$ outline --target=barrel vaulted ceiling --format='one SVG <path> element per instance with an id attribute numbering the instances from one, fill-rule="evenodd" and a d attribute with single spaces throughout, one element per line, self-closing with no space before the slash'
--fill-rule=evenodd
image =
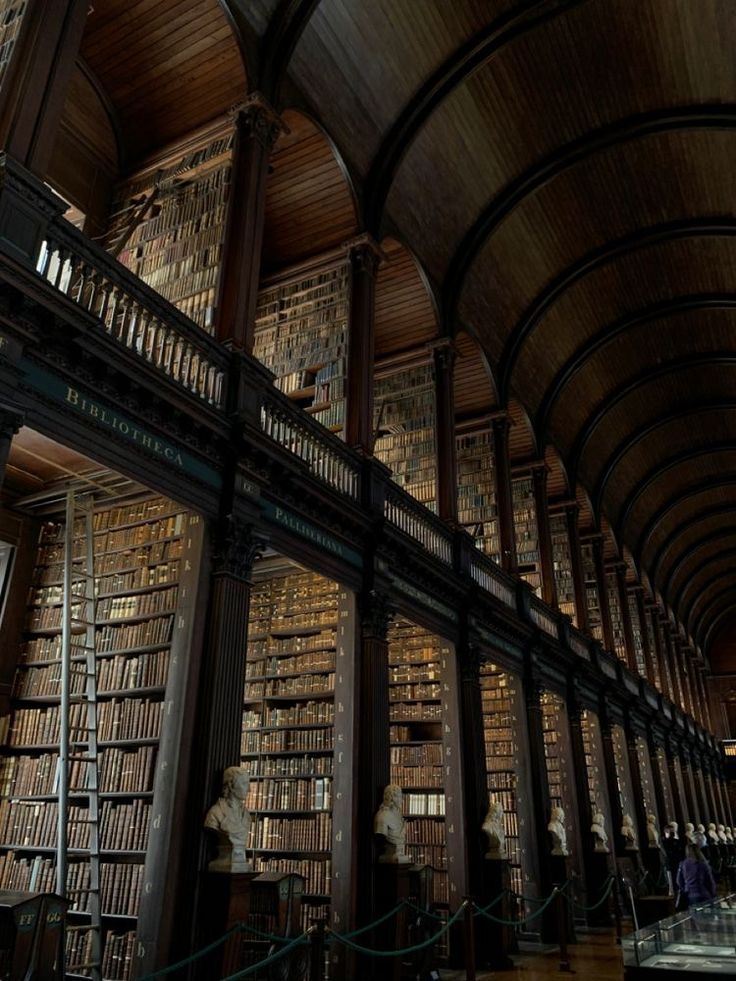
<path id="1" fill-rule="evenodd" d="M 625 546 L 698 643 L 706 647 L 722 626 L 736 620 L 736 16 L 734 0 L 228 0 L 162 0 L 191 47 L 190 114 L 201 116 L 231 96 L 230 83 L 264 89 L 282 107 L 308 108 L 341 153 L 358 193 L 361 225 L 381 240 L 401 241 L 413 251 L 434 287 L 443 331 L 480 342 L 501 404 L 518 401 L 533 424 L 539 454 L 554 444 L 572 484 L 586 488 L 595 515 L 608 521 L 619 547 Z M 87 42 L 86 56 L 135 144 L 132 120 L 150 97 L 164 127 L 175 128 L 163 103 L 175 95 L 164 72 L 159 90 L 131 83 L 127 73 L 137 56 L 157 79 L 155 47 L 138 31 L 134 48 L 116 65 L 102 27 Z M 131 5 L 99 0 L 100 16 L 128 16 Z M 235 54 L 257 52 L 244 70 Z M 288 76 L 277 86 L 274 64 Z M 197 34 L 186 31 L 198 16 Z"/>

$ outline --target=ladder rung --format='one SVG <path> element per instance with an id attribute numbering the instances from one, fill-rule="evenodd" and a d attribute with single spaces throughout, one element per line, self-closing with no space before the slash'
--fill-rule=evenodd
<path id="1" fill-rule="evenodd" d="M 69 761 L 80 762 L 96 762 L 96 756 L 71 755 L 71 754 L 67 757 Z"/>

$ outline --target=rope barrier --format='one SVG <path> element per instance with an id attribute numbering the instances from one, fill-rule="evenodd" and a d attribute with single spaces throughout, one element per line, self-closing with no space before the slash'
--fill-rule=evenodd
<path id="1" fill-rule="evenodd" d="M 407 900 L 402 900 L 395 908 L 380 917 L 376 920 L 366 926 L 360 927 L 341 936 L 348 938 L 352 938 L 363 934 L 381 925 L 388 920 L 399 913 L 404 906 L 414 906 Z"/>
<path id="2" fill-rule="evenodd" d="M 414 953 L 432 946 L 445 934 L 464 912 L 468 903 L 466 900 L 439 931 L 427 940 L 409 947 L 391 951 L 383 951 L 373 950 L 354 943 L 347 935 L 341 935 L 330 930 L 330 935 L 338 942 L 366 956 L 385 957 L 399 957 Z M 223 981 L 234 981 L 233 977 Z"/>
<path id="3" fill-rule="evenodd" d="M 610 894 L 614 884 L 615 876 L 611 874 L 608 878 L 607 882 L 604 886 L 603 894 L 599 900 L 589 906 L 577 902 L 572 898 L 566 895 L 566 898 L 572 907 L 582 912 L 591 912 L 600 907 L 606 900 Z"/>
<path id="4" fill-rule="evenodd" d="M 277 961 L 293 950 L 297 947 L 307 945 L 309 941 L 308 931 L 293 940 L 285 947 L 255 964 L 240 971 L 223 978 L 222 981 L 237 981 L 248 976 Z"/>
<path id="5" fill-rule="evenodd" d="M 479 909 L 479 914 L 495 923 L 505 926 L 515 926 L 528 923 L 540 916 L 558 895 L 564 892 L 567 882 L 560 887 L 555 887 L 550 895 L 544 902 L 542 906 L 526 917 L 512 920 L 506 920 L 492 915 Z"/>
<path id="6" fill-rule="evenodd" d="M 437 921 L 444 921 L 444 917 L 440 914 L 435 913 L 420 907 L 408 900 L 404 900 L 405 904 L 408 908 L 412 909 L 422 916 L 426 916 Z"/>
<path id="7" fill-rule="evenodd" d="M 473 915 L 476 916 L 482 915 L 497 905 L 505 896 L 509 894 L 509 890 L 505 890 L 484 907 L 478 907 L 474 902 L 475 910 Z"/>
<path id="8" fill-rule="evenodd" d="M 142 977 L 139 981 L 150 981 L 155 978 L 162 977 L 180 968 L 188 965 L 216 949 L 235 933 L 241 930 L 242 924 L 238 923 L 227 932 L 223 936 L 191 955 L 174 964 L 147 974 Z"/>

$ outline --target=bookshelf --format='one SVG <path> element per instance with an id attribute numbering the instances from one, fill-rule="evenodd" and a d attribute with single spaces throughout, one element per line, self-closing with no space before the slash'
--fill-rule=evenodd
<path id="1" fill-rule="evenodd" d="M 374 455 L 390 469 L 394 481 L 431 510 L 436 511 L 436 399 L 433 366 L 429 363 L 400 369 L 387 374 L 377 375 L 374 380 L 374 429 L 377 434 L 374 446 Z"/>
<path id="2" fill-rule="evenodd" d="M 526 777 L 525 753 L 521 727 L 525 716 L 520 682 L 513 676 L 487 661 L 482 665 L 480 678 L 483 716 L 487 784 L 490 801 L 497 800 L 503 805 L 507 849 L 510 865 L 511 887 L 517 894 L 529 893 L 528 885 L 533 879 L 532 871 L 529 867 L 528 818 L 529 796 Z"/>
<path id="3" fill-rule="evenodd" d="M 26 6 L 26 0 L 1 0 L 0 5 L 0 88 L 4 78 L 22 22 Z"/>
<path id="4" fill-rule="evenodd" d="M 441 647 L 439 639 L 424 629 L 398 617 L 389 627 L 390 780 L 402 787 L 404 812 L 407 823 L 407 849 L 415 863 L 433 867 L 432 901 L 443 908 L 449 906 L 449 894 L 445 808 L 443 722 L 441 692 Z"/>
<path id="5" fill-rule="evenodd" d="M 95 587 L 95 643 L 97 670 L 101 857 L 101 897 L 103 920 L 103 977 L 116 981 L 132 976 L 142 880 L 155 874 L 147 865 L 151 810 L 156 796 L 158 812 L 166 809 L 159 787 L 154 785 L 156 757 L 164 726 L 163 704 L 178 683 L 170 669 L 174 621 L 183 614 L 180 592 L 183 565 L 197 565 L 198 557 L 191 551 L 190 522 L 196 519 L 169 500 L 157 497 L 115 505 L 99 505 L 94 513 Z M 64 526 L 61 520 L 45 520 L 41 527 L 27 603 L 26 628 L 15 677 L 7 739 L 0 765 L 0 888 L 55 891 L 58 749 Z M 71 924 L 85 923 L 89 884 L 87 802 L 85 792 L 88 764 L 74 760 L 70 767 L 70 793 L 68 892 Z M 69 932 L 67 952 L 68 963 L 84 962 L 89 933 Z M 73 567 L 84 562 L 83 526 L 75 534 Z M 81 721 L 83 705 L 71 703 L 72 728 Z"/>
<path id="6" fill-rule="evenodd" d="M 566 706 L 562 697 L 551 691 L 544 690 L 541 697 L 542 721 L 543 736 L 550 808 L 562 807 L 565 814 L 568 849 L 573 864 L 579 874 L 580 851 L 577 802 L 574 779 L 572 754 Z"/>
<path id="7" fill-rule="evenodd" d="M 599 721 L 596 715 L 588 709 L 584 709 L 581 713 L 581 728 L 585 759 L 591 814 L 599 810 L 605 816 L 610 834 L 610 810 L 608 804 L 608 798 L 602 740 Z"/>
<path id="8" fill-rule="evenodd" d="M 620 593 L 616 571 L 608 571 L 606 575 L 606 584 L 612 629 L 614 649 L 613 654 L 626 665 L 627 656 L 623 617 L 623 611 L 621 606 Z"/>
<path id="9" fill-rule="evenodd" d="M 531 475 L 512 480 L 512 501 L 518 568 L 521 578 L 531 585 L 537 595 L 541 597 L 541 570 L 536 512 L 533 482 Z"/>
<path id="10" fill-rule="evenodd" d="M 676 820 L 673 796 L 670 780 L 670 775 L 665 750 L 661 745 L 657 745 L 652 758 L 652 767 L 656 768 L 658 775 L 664 801 L 665 809 L 665 813 L 660 815 L 661 827 L 664 823 Z"/>
<path id="11" fill-rule="evenodd" d="M 256 315 L 253 355 L 274 373 L 276 386 L 296 402 L 317 421 L 334 432 L 342 433 L 345 417 L 345 381 L 348 338 L 349 288 L 349 265 L 344 256 L 339 262 L 295 277 L 291 276 L 265 284 L 259 292 Z"/>
<path id="12" fill-rule="evenodd" d="M 119 261 L 208 332 L 213 333 L 218 279 L 224 238 L 231 169 L 232 135 L 223 135 L 184 157 L 171 171 L 129 181 L 118 187 L 107 244 L 114 249 L 121 240 L 123 245 L 118 257 Z"/>
<path id="13" fill-rule="evenodd" d="M 650 611 L 648 609 L 645 616 L 645 627 L 649 644 L 649 649 L 651 653 L 651 657 L 654 685 L 660 693 L 666 694 L 663 683 L 660 667 L 660 659 L 657 653 L 658 649 L 656 643 L 654 629 L 652 622 Z"/>
<path id="14" fill-rule="evenodd" d="M 644 653 L 644 646 L 642 632 L 642 625 L 640 621 L 638 605 L 635 592 L 627 592 L 627 600 L 631 625 L 635 661 L 638 673 L 643 678 L 647 678 L 647 671 Z"/>
<path id="15" fill-rule="evenodd" d="M 650 757 L 646 738 L 641 735 L 636 735 L 636 755 L 638 764 L 644 807 L 646 814 L 653 814 L 659 818 L 654 790 L 654 782 L 651 758 Z M 647 842 L 643 842 L 641 846 L 646 847 Z"/>
<path id="16" fill-rule="evenodd" d="M 491 433 L 487 431 L 456 436 L 456 447 L 458 490 L 458 521 L 473 538 L 476 546 L 496 562 L 500 563 L 500 552 L 496 492 L 496 477 Z"/>
<path id="17" fill-rule="evenodd" d="M 602 616 L 601 612 L 593 544 L 588 542 L 581 545 L 581 556 L 589 631 L 595 640 L 602 641 L 603 637 Z"/>
<path id="18" fill-rule="evenodd" d="M 562 512 L 550 514 L 550 531 L 554 574 L 559 610 L 564 614 L 570 617 L 574 625 L 577 626 L 577 616 L 571 554 L 566 515 Z"/>
<path id="19" fill-rule="evenodd" d="M 250 600 L 242 741 L 242 762 L 252 775 L 247 804 L 253 819 L 248 847 L 253 853 L 256 872 L 297 873 L 306 879 L 303 898 L 305 922 L 307 916 L 328 915 L 332 882 L 335 719 L 337 638 L 340 598 L 337 584 L 319 575 L 282 561 L 274 565 L 264 561 L 257 569 Z"/>
<path id="20" fill-rule="evenodd" d="M 621 725 L 612 725 L 612 738 L 613 750 L 616 773 L 616 780 L 622 816 L 628 814 L 636 821 L 636 814 L 625 732 Z M 616 828 L 617 833 L 621 830 Z"/>

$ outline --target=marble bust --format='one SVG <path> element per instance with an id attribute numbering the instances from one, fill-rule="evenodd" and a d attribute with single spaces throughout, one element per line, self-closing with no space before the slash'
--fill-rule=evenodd
<path id="1" fill-rule="evenodd" d="M 567 849 L 566 830 L 564 825 L 565 815 L 562 807 L 553 807 L 551 811 L 550 820 L 548 826 L 548 830 L 550 834 L 552 848 L 550 853 L 554 856 L 561 856 L 566 857 L 568 853 Z"/>
<path id="2" fill-rule="evenodd" d="M 646 818 L 647 824 L 647 832 L 648 846 L 652 848 L 658 848 L 660 844 L 660 838 L 657 826 L 656 815 L 649 813 Z"/>
<path id="3" fill-rule="evenodd" d="M 668 824 L 672 832 L 672 837 L 679 840 L 679 835 L 678 830 L 679 826 L 677 821 L 672 821 Z"/>
<path id="4" fill-rule="evenodd" d="M 638 850 L 637 839 L 632 817 L 628 814 L 624 814 L 622 820 L 621 834 L 624 838 L 626 850 Z"/>
<path id="5" fill-rule="evenodd" d="M 708 843 L 717 845 L 720 844 L 720 839 L 717 832 L 715 823 L 712 822 L 708 824 L 707 833 Z"/>
<path id="6" fill-rule="evenodd" d="M 594 851 L 600 853 L 609 853 L 608 842 L 608 837 L 605 828 L 605 819 L 603 814 L 597 809 L 593 816 L 591 830 L 594 840 Z"/>
<path id="7" fill-rule="evenodd" d="M 388 784 L 384 791 L 383 801 L 374 818 L 374 834 L 381 845 L 383 849 L 378 859 L 379 864 L 400 864 L 411 863 L 411 858 L 406 852 L 406 824 L 402 812 L 402 790 L 397 784 Z"/>
<path id="8" fill-rule="evenodd" d="M 488 838 L 488 850 L 485 857 L 489 859 L 503 859 L 507 858 L 505 842 L 504 809 L 500 801 L 491 801 L 488 811 L 482 825 L 482 830 Z"/>
<path id="9" fill-rule="evenodd" d="M 703 824 L 699 823 L 696 828 L 693 836 L 695 844 L 701 849 L 707 846 L 708 842 L 705 831 L 706 830 Z"/>
<path id="10" fill-rule="evenodd" d="M 247 771 L 240 767 L 228 767 L 224 772 L 221 796 L 209 810 L 205 818 L 204 827 L 216 835 L 217 857 L 208 864 L 209 871 L 234 873 L 252 871 L 252 864 L 246 860 L 246 846 L 251 824 L 251 817 L 244 804 L 248 794 L 250 777 Z"/>
<path id="11" fill-rule="evenodd" d="M 727 843 L 728 839 L 726 834 L 724 824 L 717 824 L 717 832 L 718 838 L 721 843 Z"/>
<path id="12" fill-rule="evenodd" d="M 735 841 L 733 834 L 733 829 L 729 827 L 725 827 L 725 831 L 726 839 L 729 844 L 733 844 Z"/>
<path id="13" fill-rule="evenodd" d="M 697 844 L 695 837 L 695 829 L 694 825 L 690 822 L 686 822 L 684 829 L 684 836 L 687 841 L 691 844 Z"/>

